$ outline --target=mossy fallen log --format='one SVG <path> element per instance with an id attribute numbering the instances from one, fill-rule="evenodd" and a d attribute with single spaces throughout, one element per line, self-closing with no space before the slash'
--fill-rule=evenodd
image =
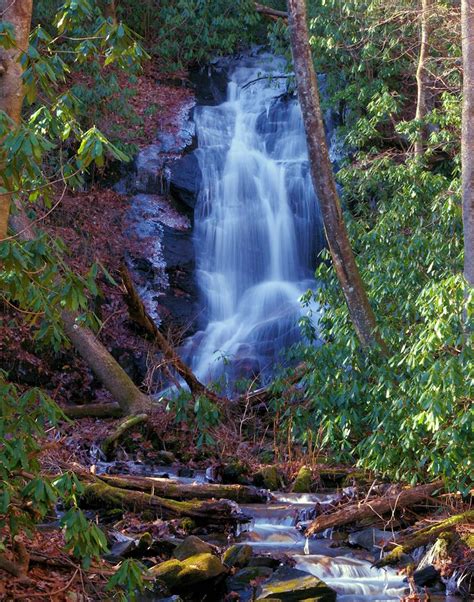
<path id="1" fill-rule="evenodd" d="M 157 518 L 170 519 L 189 517 L 196 521 L 221 525 L 235 524 L 248 522 L 248 518 L 240 512 L 237 506 L 232 502 L 227 500 L 211 501 L 192 500 L 188 501 L 177 501 L 163 498 L 146 493 L 111 486 L 95 478 L 92 482 L 85 482 L 82 500 L 83 507 L 107 509 L 121 508 L 136 512 L 151 511 Z"/>
<path id="2" fill-rule="evenodd" d="M 169 479 L 136 477 L 125 475 L 100 475 L 100 479 L 112 486 L 124 489 L 148 492 L 161 497 L 181 500 L 200 499 L 198 500 L 221 499 L 231 500 L 241 503 L 263 503 L 267 501 L 268 495 L 266 491 L 252 486 L 198 483 L 194 484 L 183 483 Z"/>
<path id="3" fill-rule="evenodd" d="M 426 545 L 437 538 L 445 532 L 451 531 L 461 524 L 470 524 L 474 523 L 474 509 L 463 513 L 454 515 L 435 524 L 421 529 L 402 539 L 390 553 L 376 563 L 376 567 L 383 567 L 388 565 L 395 564 L 401 560 L 404 555 L 409 553 L 415 549 Z"/>
<path id="4" fill-rule="evenodd" d="M 374 500 L 370 500 L 366 502 L 351 504 L 333 512 L 319 516 L 311 523 L 306 532 L 307 536 L 332 528 L 354 523 L 364 519 L 373 517 L 374 520 L 385 514 L 410 506 L 422 501 L 433 494 L 437 490 L 442 489 L 443 485 L 442 481 L 438 481 L 433 483 L 423 485 L 403 490 L 397 493 L 385 496 Z"/>
<path id="5" fill-rule="evenodd" d="M 130 430 L 136 426 L 144 424 L 148 421 L 148 414 L 138 414 L 127 418 L 119 424 L 115 431 L 104 440 L 101 447 L 102 451 L 107 458 L 118 444 L 121 438 Z"/>

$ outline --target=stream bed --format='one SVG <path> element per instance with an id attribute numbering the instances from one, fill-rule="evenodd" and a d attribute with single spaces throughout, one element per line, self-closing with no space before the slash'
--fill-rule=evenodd
<path id="1" fill-rule="evenodd" d="M 330 530 L 312 538 L 304 537 L 304 528 L 314 516 L 341 496 L 341 489 L 319 493 L 301 494 L 281 492 L 268 492 L 268 502 L 256 504 L 239 504 L 239 509 L 249 520 L 238 528 L 236 532 L 225 535 L 206 531 L 198 532 L 198 538 L 218 546 L 213 551 L 223 553 L 234 544 L 249 545 L 252 549 L 253 566 L 271 566 L 267 573 L 287 567 L 289 571 L 296 569 L 299 575 L 314 576 L 337 593 L 337 602 L 401 601 L 410 591 L 404 575 L 393 568 L 376 569 L 372 564 L 383 555 L 383 547 L 380 543 L 380 531 L 374 530 L 373 546 L 365 537 L 356 537 L 370 530 L 355 531 L 348 539 L 356 545 L 348 546 L 345 537 L 343 542 L 336 531 Z M 213 593 L 202 589 L 202 597 L 195 593 L 189 597 L 189 592 L 182 598 L 165 598 L 148 594 L 143 600 L 158 602 L 169 600 L 239 600 L 244 602 L 252 600 L 252 591 L 246 583 L 240 590 L 239 571 L 234 569 L 222 588 Z M 130 472 L 152 479 L 168 478 L 173 482 L 187 484 L 203 484 L 212 481 L 211 470 L 189 471 L 188 476 L 178 476 L 184 469 L 173 466 L 149 467 L 138 463 L 126 463 Z M 96 468 L 98 473 L 113 473 L 121 470 L 124 463 L 112 463 L 98 462 Z M 430 602 L 454 602 L 460 598 L 430 589 Z M 298 597 L 282 597 L 281 600 L 303 600 L 307 598 Z M 236 587 L 236 598 L 226 598 Z M 387 531 L 387 542 L 394 534 Z M 260 587 L 265 585 L 265 572 Z M 307 600 L 320 600 L 316 597 Z"/>

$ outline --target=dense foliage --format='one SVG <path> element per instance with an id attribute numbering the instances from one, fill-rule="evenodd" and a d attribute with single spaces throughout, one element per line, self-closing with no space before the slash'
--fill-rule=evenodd
<path id="1" fill-rule="evenodd" d="M 474 446 L 472 392 L 473 377 L 472 324 L 473 298 L 461 274 L 463 264 L 459 150 L 460 134 L 459 47 L 454 36 L 458 28 L 458 16 L 451 2 L 438 2 L 431 48 L 430 112 L 426 118 L 430 133 L 423 159 L 415 160 L 411 152 L 419 125 L 414 119 L 416 86 L 415 82 L 418 12 L 411 2 L 368 3 L 365 11 L 360 11 L 360 3 L 334 0 L 319 4 L 309 3 L 315 67 L 326 74 L 326 104 L 340 107 L 344 123 L 340 131 L 348 157 L 338 175 L 352 242 L 381 332 L 389 348 L 388 356 L 364 352 L 357 341 L 334 271 L 328 262 L 321 263 L 316 276 L 321 285 L 315 296 L 323 310 L 319 325 L 324 346 L 299 348 L 295 354 L 312 366 L 303 382 L 307 401 L 301 406 L 286 408 L 286 417 L 298 440 L 307 441 L 308 431 L 319 432 L 321 445 L 328 446 L 344 460 L 357 460 L 360 465 L 395 479 L 411 481 L 445 476 L 454 488 L 467 490 L 474 476 L 472 450 Z M 273 41 L 284 43 L 280 25 L 273 30 Z"/>

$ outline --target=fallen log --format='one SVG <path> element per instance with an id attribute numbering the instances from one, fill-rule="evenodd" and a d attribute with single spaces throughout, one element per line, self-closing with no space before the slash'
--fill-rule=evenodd
<path id="1" fill-rule="evenodd" d="M 263 387 L 253 391 L 247 392 L 237 397 L 233 403 L 240 404 L 244 404 L 248 403 L 252 405 L 269 402 L 272 398 L 276 396 L 277 394 L 273 392 L 271 385 L 270 387 Z M 308 371 L 308 367 L 306 363 L 301 363 L 293 369 L 291 373 L 284 380 L 284 384 L 290 387 L 301 380 Z"/>
<path id="2" fill-rule="evenodd" d="M 107 509 L 121 508 L 135 512 L 150 511 L 158 518 L 171 519 L 189 517 L 198 522 L 210 523 L 220 525 L 235 525 L 241 523 L 248 522 L 248 517 L 241 513 L 234 503 L 228 500 L 210 501 L 193 500 L 189 501 L 177 501 L 163 498 L 146 493 L 112 486 L 95 478 L 92 482 L 83 482 L 84 491 L 81 497 L 81 502 L 84 507 Z"/>
<path id="3" fill-rule="evenodd" d="M 135 427 L 143 424 L 148 421 L 148 414 L 137 414 L 127 418 L 119 424 L 112 434 L 105 438 L 101 446 L 102 451 L 106 457 L 116 448 L 121 438 L 130 430 Z"/>
<path id="4" fill-rule="evenodd" d="M 94 403 L 92 404 L 68 405 L 62 408 L 63 411 L 66 416 L 73 419 L 87 417 L 99 418 L 118 417 L 123 416 L 123 409 L 116 403 Z"/>
<path id="5" fill-rule="evenodd" d="M 123 475 L 100 475 L 98 478 L 111 486 L 122 488 L 147 492 L 165 498 L 170 498 L 178 500 L 200 499 L 198 500 L 219 499 L 232 500 L 241 503 L 267 503 L 268 495 L 266 491 L 252 486 L 213 484 L 202 483 L 190 484 L 163 478 L 148 478 Z"/>
<path id="6" fill-rule="evenodd" d="M 332 513 L 322 515 L 317 517 L 310 525 L 306 531 L 306 535 L 309 536 L 327 529 L 354 523 L 367 518 L 378 518 L 382 515 L 393 512 L 398 509 L 402 509 L 422 501 L 429 497 L 437 490 L 443 488 L 443 483 L 440 481 L 423 485 L 408 489 L 377 499 L 361 503 L 352 504 Z"/>
<path id="7" fill-rule="evenodd" d="M 402 557 L 415 549 L 426 545 L 437 538 L 441 533 L 454 530 L 459 524 L 470 524 L 474 523 L 474 509 L 460 514 L 454 515 L 435 524 L 419 530 L 399 541 L 394 549 L 383 558 L 376 563 L 375 566 L 382 567 L 394 564 L 400 561 Z"/>
<path id="8" fill-rule="evenodd" d="M 165 357 L 183 380 L 185 381 L 193 395 L 202 395 L 213 401 L 218 402 L 228 401 L 216 394 L 199 381 L 192 371 L 182 360 L 166 337 L 159 329 L 147 311 L 135 287 L 129 272 L 125 265 L 122 263 L 120 272 L 127 294 L 125 298 L 129 310 L 129 314 L 132 319 L 146 330 L 153 338 Z"/>

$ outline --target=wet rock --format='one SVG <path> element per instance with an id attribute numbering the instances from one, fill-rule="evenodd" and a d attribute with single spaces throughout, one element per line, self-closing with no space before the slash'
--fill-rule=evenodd
<path id="1" fill-rule="evenodd" d="M 248 564 L 249 567 L 260 567 L 258 566 L 273 568 L 271 569 L 276 569 L 280 564 L 279 560 L 270 556 L 252 556 L 249 561 Z"/>
<path id="2" fill-rule="evenodd" d="M 198 69 L 192 70 L 189 78 L 193 84 L 196 98 L 198 103 L 212 106 L 220 104 L 226 100 L 228 81 L 228 67 L 225 60 L 221 59 L 213 65 L 208 65 Z"/>
<path id="3" fill-rule="evenodd" d="M 172 559 L 155 566 L 150 569 L 151 575 L 164 584 L 172 593 L 184 590 L 192 586 L 206 582 L 219 576 L 225 573 L 226 569 L 217 557 L 209 553 L 202 553 L 190 557 L 182 561 L 176 559 Z"/>
<path id="4" fill-rule="evenodd" d="M 165 188 L 162 172 L 165 160 L 160 144 L 153 144 L 142 149 L 135 159 L 135 176 L 133 182 L 133 187 L 136 192 L 141 192 L 154 194 L 163 192 Z"/>
<path id="5" fill-rule="evenodd" d="M 225 565 L 229 567 L 238 567 L 242 568 L 248 565 L 250 559 L 252 555 L 252 550 L 251 546 L 243 544 L 245 545 L 234 545 L 229 548 L 225 551 L 223 555 L 222 560 Z"/>
<path id="6" fill-rule="evenodd" d="M 227 484 L 249 484 L 248 471 L 248 466 L 241 462 L 237 461 L 223 467 L 221 471 L 221 477 L 222 483 Z"/>
<path id="7" fill-rule="evenodd" d="M 420 570 L 415 571 L 413 577 L 416 585 L 420 587 L 427 586 L 433 586 L 441 583 L 441 573 L 432 565 L 430 565 Z"/>
<path id="8" fill-rule="evenodd" d="M 253 482 L 256 486 L 263 487 L 272 491 L 276 491 L 284 487 L 284 480 L 282 475 L 276 466 L 268 466 L 263 468 L 255 474 Z"/>
<path id="9" fill-rule="evenodd" d="M 306 600 L 310 599 L 316 602 L 336 602 L 336 592 L 322 581 L 315 577 L 297 569 L 284 566 L 278 569 L 273 574 L 269 581 L 262 586 L 257 600 L 263 600 L 276 599 L 282 602 L 289 602 Z"/>
<path id="10" fill-rule="evenodd" d="M 111 546 L 110 551 L 106 554 L 104 556 L 105 559 L 110 562 L 119 562 L 125 558 L 129 557 L 136 548 L 136 541 L 133 539 L 129 539 L 125 541 L 119 541 L 115 543 Z"/>
<path id="11" fill-rule="evenodd" d="M 349 545 L 355 545 L 365 549 L 376 555 L 380 555 L 380 551 L 384 546 L 387 543 L 394 540 L 394 536 L 391 532 L 373 528 L 368 528 L 363 530 L 351 533 L 348 538 Z"/>
<path id="12" fill-rule="evenodd" d="M 226 580 L 226 587 L 228 592 L 235 592 L 239 594 L 239 600 L 243 601 L 252 600 L 254 581 L 256 585 L 272 576 L 273 570 L 267 567 L 248 567 L 240 570 Z"/>
<path id="13" fill-rule="evenodd" d="M 209 553 L 213 553 L 214 549 L 211 545 L 206 543 L 198 537 L 193 535 L 189 535 L 173 552 L 174 557 L 180 560 L 184 560 L 187 558 L 200 554 Z"/>
<path id="14" fill-rule="evenodd" d="M 197 156 L 194 151 L 185 155 L 181 158 L 172 162 L 168 166 L 170 176 L 169 181 L 170 192 L 174 198 L 193 211 L 195 208 L 202 182 L 202 175 Z"/>
<path id="15" fill-rule="evenodd" d="M 172 452 L 164 450 L 160 450 L 156 452 L 156 458 L 157 462 L 158 462 L 165 465 L 169 465 L 173 464 L 176 460 L 176 458 Z"/>
<path id="16" fill-rule="evenodd" d="M 295 493 L 310 493 L 312 489 L 312 482 L 313 480 L 311 468 L 306 466 L 302 466 L 299 471 L 293 485 L 292 490 Z"/>
<path id="17" fill-rule="evenodd" d="M 194 476 L 195 472 L 194 470 L 188 467 L 179 467 L 177 471 L 177 475 L 178 477 L 191 478 Z"/>

